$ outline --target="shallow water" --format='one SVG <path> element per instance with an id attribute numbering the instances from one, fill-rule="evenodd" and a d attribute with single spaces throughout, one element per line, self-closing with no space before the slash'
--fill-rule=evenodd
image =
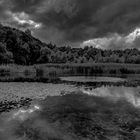
<path id="1" fill-rule="evenodd" d="M 40 99 L 50 96 L 60 95 L 60 93 L 68 92 L 69 93 L 75 91 L 81 91 L 84 93 L 89 94 L 95 96 L 102 97 L 106 97 L 111 99 L 112 100 L 116 100 L 121 98 L 125 99 L 133 104 L 134 106 L 139 107 L 140 107 L 140 87 L 126 87 L 122 86 L 118 87 L 114 86 L 104 86 L 97 88 L 87 87 L 83 86 L 79 86 L 68 84 L 55 84 L 37 83 L 28 83 L 24 82 L 26 83 L 0 83 L 0 101 L 5 100 L 11 101 L 20 99 L 21 97 L 35 99 Z"/>
<path id="2" fill-rule="evenodd" d="M 58 84 L 53 84 L 37 83 L 30 83 L 24 82 L 26 83 L 17 82 L 13 82 L 9 83 L 5 82 L 1 82 L 3 83 L 0 83 L 0 100 L 10 100 L 17 99 L 18 101 L 18 98 L 25 97 L 35 99 L 41 98 L 45 98 L 47 96 L 51 96 L 60 95 L 61 92 L 67 91 L 71 92 L 77 90 L 77 87 L 73 86 L 74 85 Z"/>
<path id="3" fill-rule="evenodd" d="M 12 110 L 8 113 L 3 113 L 0 117 L 0 140 L 26 140 L 33 139 L 35 140 L 40 139 L 57 140 L 55 139 L 67 140 L 69 137 L 69 140 L 87 140 L 86 134 L 89 134 L 89 140 L 93 140 L 96 135 L 100 140 L 104 139 L 105 134 L 109 139 L 107 140 L 114 139 L 119 140 L 118 135 L 129 138 L 129 134 L 131 135 L 131 139 L 137 137 L 138 137 L 139 131 L 136 130 L 133 134 L 134 127 L 131 134 L 128 130 L 131 129 L 131 124 L 138 124 L 137 129 L 140 126 L 137 122 L 139 122 L 140 114 L 139 110 L 140 104 L 140 87 L 109 86 L 93 87 L 82 86 L 78 86 L 70 84 L 57 84 L 35 83 L 17 83 L 0 83 L 0 100 L 17 100 L 21 98 L 41 99 L 49 96 L 53 96 L 46 99 L 42 101 L 32 103 L 29 108 L 21 108 Z M 65 91 L 69 93 L 75 91 L 76 91 L 81 94 L 71 94 L 66 96 L 54 96 L 59 95 Z M 99 133 L 105 130 L 110 133 Z M 126 130 L 120 127 L 122 126 L 126 126 Z M 87 94 L 93 96 L 93 97 L 85 95 Z M 124 135 L 120 132 L 125 132 L 125 135 Z M 82 95 L 81 92 L 86 93 Z M 82 136 L 78 139 L 79 135 Z M 131 123 L 127 126 L 125 125 Z M 75 136 L 75 139 L 72 137 Z"/>
<path id="4" fill-rule="evenodd" d="M 123 78 L 111 77 L 105 77 L 101 76 L 103 77 L 97 76 L 73 76 L 69 77 L 61 77 L 60 79 L 63 81 L 78 82 L 123 82 L 127 80 Z"/>

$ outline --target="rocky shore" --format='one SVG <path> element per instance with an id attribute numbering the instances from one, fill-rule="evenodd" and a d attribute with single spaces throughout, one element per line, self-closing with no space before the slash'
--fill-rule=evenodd
<path id="1" fill-rule="evenodd" d="M 18 100 L 15 100 L 15 99 L 8 101 L 10 100 L 6 100 L 0 101 L 0 114 L 4 112 L 9 112 L 9 111 L 23 107 L 29 107 L 31 103 L 32 99 L 30 98 L 26 98 L 22 97 Z"/>

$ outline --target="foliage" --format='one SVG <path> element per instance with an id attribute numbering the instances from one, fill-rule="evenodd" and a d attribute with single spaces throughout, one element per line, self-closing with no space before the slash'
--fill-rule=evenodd
<path id="1" fill-rule="evenodd" d="M 47 63 L 133 63 L 140 64 L 140 51 L 137 49 L 116 50 L 104 50 L 86 46 L 83 48 L 72 48 L 68 46 L 56 47 L 57 46 L 50 43 L 47 43 L 49 44 L 44 43 L 37 39 L 33 37 L 30 30 L 28 29 L 24 32 L 16 29 L 14 28 L 6 27 L 1 25 L 0 28 L 0 63 L 2 64 L 9 63 L 13 63 L 23 65 L 29 65 Z"/>

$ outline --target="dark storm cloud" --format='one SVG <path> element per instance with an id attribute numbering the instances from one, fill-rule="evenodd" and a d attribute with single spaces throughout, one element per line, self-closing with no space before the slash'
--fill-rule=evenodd
<path id="1" fill-rule="evenodd" d="M 38 7 L 38 5 L 44 0 L 10 0 L 12 3 L 13 4 L 12 11 L 17 12 L 24 11 L 25 12 L 32 13 L 32 15 L 35 11 L 36 7 Z"/>
<path id="2" fill-rule="evenodd" d="M 78 41 L 85 40 L 91 38 L 103 36 L 109 33 L 113 33 L 115 32 L 125 34 L 123 33 L 127 33 L 135 27 L 139 25 L 140 19 L 140 2 L 137 0 L 105 0 L 59 0 L 59 2 L 57 2 L 52 0 L 49 5 L 47 1 L 46 0 L 43 4 L 45 5 L 42 12 L 38 13 L 37 12 L 38 18 L 36 19 L 44 23 L 45 25 L 54 27 L 61 31 L 65 32 L 65 38 L 66 40 L 75 41 L 73 42 Z M 45 8 L 46 5 L 46 10 Z"/>
<path id="3" fill-rule="evenodd" d="M 35 32 L 36 35 L 40 36 L 45 39 L 47 37 L 46 41 L 50 39 L 59 44 L 63 42 L 73 43 L 82 42 L 82 41 L 98 37 L 102 37 L 112 33 L 127 34 L 135 28 L 139 26 L 140 22 L 140 4 L 139 0 L 5 0 L 0 6 L 4 6 L 6 8 L 2 8 L 3 13 L 9 11 L 13 13 L 17 13 L 24 12 L 28 15 L 31 20 L 37 23 L 42 23 L 43 28 Z M 1 7 L 0 10 L 1 12 Z"/>

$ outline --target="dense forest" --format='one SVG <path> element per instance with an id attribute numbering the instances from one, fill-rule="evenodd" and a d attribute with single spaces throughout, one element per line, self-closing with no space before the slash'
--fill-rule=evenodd
<path id="1" fill-rule="evenodd" d="M 83 48 L 73 48 L 69 46 L 65 46 L 59 47 L 50 43 L 44 43 L 40 41 L 40 40 L 33 37 L 30 30 L 28 29 L 24 32 L 17 29 L 0 25 L 0 64 L 7 64 L 12 63 L 24 65 L 29 65 L 47 63 L 131 63 L 140 64 L 140 51 L 137 49 L 116 50 L 104 50 L 86 46 Z"/>

